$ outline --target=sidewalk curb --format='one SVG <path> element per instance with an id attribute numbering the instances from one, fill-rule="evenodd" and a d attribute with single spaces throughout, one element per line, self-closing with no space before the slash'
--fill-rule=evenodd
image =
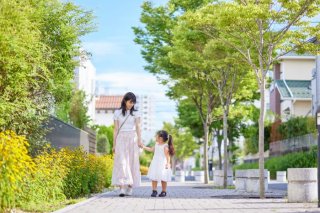
<path id="1" fill-rule="evenodd" d="M 65 213 L 72 210 L 77 208 L 88 203 L 100 198 L 101 197 L 105 195 L 109 194 L 118 190 L 119 189 L 115 189 L 113 190 L 99 194 L 92 197 L 81 202 L 71 205 L 67 206 L 64 208 L 57 210 L 51 213 Z"/>

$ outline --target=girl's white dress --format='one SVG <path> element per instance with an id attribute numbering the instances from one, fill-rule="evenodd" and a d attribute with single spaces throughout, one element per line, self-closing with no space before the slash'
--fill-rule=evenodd
<path id="1" fill-rule="evenodd" d="M 168 144 L 164 144 L 160 145 L 156 143 L 155 146 L 154 155 L 149 168 L 148 173 L 148 178 L 153 181 L 164 181 L 166 182 L 171 181 L 172 171 L 170 168 L 166 169 L 165 166 L 167 162 L 164 150 L 165 147 L 168 147 Z"/>

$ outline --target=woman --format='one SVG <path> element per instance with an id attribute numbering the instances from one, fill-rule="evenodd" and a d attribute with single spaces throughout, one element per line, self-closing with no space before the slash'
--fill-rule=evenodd
<path id="1" fill-rule="evenodd" d="M 114 158 L 114 163 L 112 177 L 112 185 L 119 186 L 120 188 L 120 192 L 119 196 L 122 197 L 126 195 L 132 195 L 132 188 L 140 185 L 141 179 L 139 157 L 139 147 L 142 148 L 143 144 L 141 139 L 140 116 L 134 106 L 136 102 L 136 97 L 133 93 L 129 92 L 123 97 L 120 108 L 114 112 L 114 142 L 113 146 Z M 137 135 L 137 142 L 135 139 L 135 132 Z"/>

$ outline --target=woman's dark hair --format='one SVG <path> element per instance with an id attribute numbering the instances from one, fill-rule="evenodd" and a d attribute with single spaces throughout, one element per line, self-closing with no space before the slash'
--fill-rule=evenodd
<path id="1" fill-rule="evenodd" d="M 164 138 L 163 139 L 163 141 L 166 142 L 168 141 L 169 155 L 172 156 L 176 153 L 175 152 L 173 145 L 173 140 L 172 136 L 168 134 L 168 132 L 164 130 L 161 130 L 157 132 L 158 137 Z"/>
<path id="2" fill-rule="evenodd" d="M 129 92 L 125 94 L 122 100 L 120 109 L 122 110 L 122 115 L 125 116 L 127 110 L 126 107 L 126 102 L 130 100 L 131 101 L 135 104 L 136 102 L 136 96 L 133 94 L 135 93 Z M 133 111 L 138 111 L 133 107 L 135 106 L 133 106 L 130 111 L 130 113 L 133 117 Z"/>

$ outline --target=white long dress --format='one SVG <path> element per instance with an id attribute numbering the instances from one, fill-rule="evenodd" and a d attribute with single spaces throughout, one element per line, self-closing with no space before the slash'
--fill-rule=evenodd
<path id="1" fill-rule="evenodd" d="M 148 178 L 153 181 L 163 181 L 167 182 L 171 181 L 172 171 L 170 168 L 165 168 L 166 163 L 166 158 L 164 150 L 165 147 L 168 147 L 168 144 L 164 144 L 160 145 L 156 143 L 155 146 L 154 155 L 149 168 L 148 173 Z"/>
<path id="2" fill-rule="evenodd" d="M 140 186 L 141 180 L 140 166 L 139 159 L 139 148 L 136 139 L 135 123 L 136 119 L 140 119 L 140 115 L 136 110 L 133 115 L 129 115 L 130 111 L 127 111 L 125 116 L 121 115 L 121 110 L 116 110 L 114 114 L 114 120 L 119 121 L 120 126 L 125 120 L 128 115 L 129 117 L 121 128 L 117 137 L 116 138 L 116 145 L 114 157 L 114 162 L 112 176 L 112 185 L 118 186 L 129 185 L 136 187 Z"/>

